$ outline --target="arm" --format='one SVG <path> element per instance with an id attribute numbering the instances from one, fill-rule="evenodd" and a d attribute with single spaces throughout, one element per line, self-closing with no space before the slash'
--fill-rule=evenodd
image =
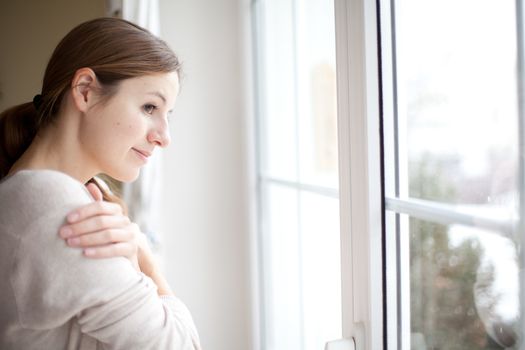
<path id="1" fill-rule="evenodd" d="M 173 296 L 158 298 L 156 285 L 148 276 L 135 270 L 126 258 L 85 259 L 81 250 L 68 248 L 56 233 L 67 213 L 76 208 L 88 204 L 91 200 L 82 185 L 64 175 L 55 172 L 44 179 L 32 179 L 24 196 L 30 198 L 22 201 L 30 209 L 31 219 L 26 228 L 19 247 L 17 263 L 12 272 L 11 282 L 16 295 L 20 321 L 24 327 L 38 329 L 57 327 L 75 317 L 82 331 L 105 344 L 108 349 L 199 349 L 198 338 L 190 315 L 182 302 Z"/>
<path id="2" fill-rule="evenodd" d="M 131 222 L 127 216 L 123 215 L 121 206 L 114 203 L 104 202 L 100 189 L 95 185 L 91 183 L 86 186 L 95 201 L 68 214 L 67 219 L 67 224 L 60 229 L 60 234 L 66 241 L 69 246 L 74 247 L 84 248 L 84 254 L 91 258 L 104 258 L 122 256 L 128 258 L 136 269 L 144 273 L 154 281 L 158 288 L 158 295 L 174 295 L 167 281 L 162 274 L 157 262 L 145 236 L 137 225 Z"/>

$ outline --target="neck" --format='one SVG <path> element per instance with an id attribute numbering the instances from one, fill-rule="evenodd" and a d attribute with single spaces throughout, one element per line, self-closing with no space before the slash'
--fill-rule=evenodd
<path id="1" fill-rule="evenodd" d="M 78 134 L 78 127 L 80 116 L 68 115 L 65 113 L 57 118 L 56 123 L 50 125 L 39 131 L 29 147 L 11 168 L 8 175 L 11 175 L 16 172 L 22 170 L 42 170 L 46 169 L 59 171 L 65 173 L 83 183 L 85 183 L 98 173 L 97 169 L 89 159 L 89 157 L 81 150 Z"/>

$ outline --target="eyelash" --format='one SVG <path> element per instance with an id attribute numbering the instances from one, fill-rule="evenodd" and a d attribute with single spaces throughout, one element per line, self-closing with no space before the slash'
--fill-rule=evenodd
<path id="1" fill-rule="evenodd" d="M 147 104 L 143 106 L 144 111 L 148 114 L 150 115 L 153 114 L 153 113 L 157 108 L 158 107 L 152 104 Z"/>

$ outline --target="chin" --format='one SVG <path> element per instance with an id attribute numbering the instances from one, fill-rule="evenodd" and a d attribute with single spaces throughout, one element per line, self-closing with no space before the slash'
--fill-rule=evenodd
<path id="1" fill-rule="evenodd" d="M 130 170 L 126 172 L 120 172 L 113 174 L 108 174 L 108 175 L 121 182 L 126 183 L 130 183 L 136 180 L 140 174 L 140 169 L 135 169 L 137 170 Z"/>

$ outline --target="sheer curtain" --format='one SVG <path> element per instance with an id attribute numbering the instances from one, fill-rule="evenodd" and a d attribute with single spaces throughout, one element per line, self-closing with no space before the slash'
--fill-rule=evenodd
<path id="1" fill-rule="evenodd" d="M 123 18 L 139 25 L 147 29 L 154 34 L 158 36 L 160 34 L 159 7 L 158 0 L 122 0 L 122 18 Z"/>
<path id="2" fill-rule="evenodd" d="M 161 174 L 161 156 L 158 149 L 142 169 L 139 177 L 135 182 L 127 184 L 123 184 L 123 197 L 129 208 L 129 213 L 132 220 L 138 224 L 143 232 L 147 235 L 154 247 L 158 249 L 161 235 L 159 231 L 160 194 L 162 181 Z M 155 35 L 160 35 L 159 11 L 158 0 L 124 0 L 117 4 L 117 12 L 112 13 L 120 13 L 122 18 L 137 24 L 147 29 Z M 121 11 L 118 11 L 118 5 L 121 5 Z"/>

